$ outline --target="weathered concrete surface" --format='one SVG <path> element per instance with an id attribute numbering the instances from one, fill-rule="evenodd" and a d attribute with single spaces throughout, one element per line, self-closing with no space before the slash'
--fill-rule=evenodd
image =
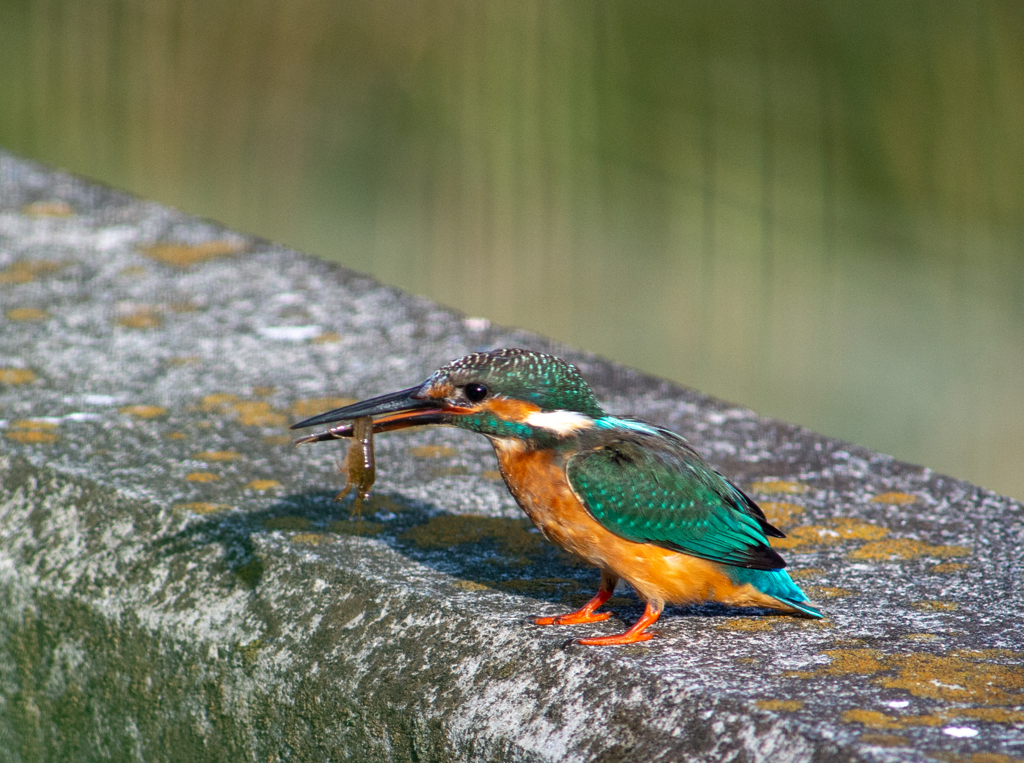
<path id="1" fill-rule="evenodd" d="M 1007 761 L 1024 758 L 1024 637 L 1021 633 L 1022 505 L 976 487 L 790 426 L 520 333 L 490 327 L 330 265 L 0 154 L 0 760 L 523 760 Z M 710 607 L 668 610 L 659 624 L 662 639 L 621 649 L 563 646 L 572 634 L 613 632 L 640 615 L 640 605 L 626 592 L 612 602 L 619 620 L 578 628 L 542 629 L 523 622 L 531 613 L 560 611 L 588 597 L 597 578 L 530 534 L 500 480 L 487 442 L 449 429 L 378 437 L 378 482 L 363 525 L 347 522 L 347 506 L 333 503 L 341 446 L 290 447 L 285 425 L 336 403 L 315 398 L 368 396 L 418 382 L 439 364 L 473 349 L 513 345 L 554 351 L 579 364 L 612 410 L 640 415 L 683 432 L 713 462 L 753 493 L 791 536 L 781 544 L 796 576 L 829 615 L 824 624 Z"/>

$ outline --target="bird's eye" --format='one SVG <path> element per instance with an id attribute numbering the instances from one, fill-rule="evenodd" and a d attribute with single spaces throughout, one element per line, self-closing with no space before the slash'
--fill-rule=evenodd
<path id="1" fill-rule="evenodd" d="M 465 395 L 468 400 L 475 403 L 484 399 L 488 395 L 488 390 L 486 386 L 480 383 L 472 383 L 465 385 L 464 390 Z"/>

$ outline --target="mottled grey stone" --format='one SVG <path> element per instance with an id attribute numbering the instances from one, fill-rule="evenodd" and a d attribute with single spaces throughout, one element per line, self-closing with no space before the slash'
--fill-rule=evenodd
<path id="1" fill-rule="evenodd" d="M 0 761 L 123 759 L 166 760 L 829 761 L 1024 760 L 1024 638 L 1021 634 L 1022 505 L 977 487 L 785 424 L 516 330 L 488 326 L 343 269 L 0 153 L 0 754 Z M 625 590 L 611 602 L 616 617 L 605 624 L 553 629 L 528 624 L 529 614 L 558 612 L 589 597 L 598 578 L 531 534 L 499 479 L 487 441 L 453 430 L 424 430 L 377 437 L 378 481 L 361 523 L 348 520 L 348 504 L 333 503 L 341 445 L 291 448 L 284 426 L 327 405 L 309 398 L 368 396 L 411 385 L 454 356 L 494 346 L 522 346 L 554 352 L 578 364 L 607 406 L 681 431 L 717 467 L 751 492 L 791 535 L 781 546 L 797 578 L 828 615 L 823 623 L 713 606 L 667 609 L 653 642 L 614 649 L 567 646 L 570 636 L 619 631 L 641 613 L 640 603 Z"/>

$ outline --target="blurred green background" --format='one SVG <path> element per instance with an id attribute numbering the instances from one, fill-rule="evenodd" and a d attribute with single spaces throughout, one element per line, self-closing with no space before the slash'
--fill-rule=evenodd
<path id="1" fill-rule="evenodd" d="M 0 146 L 337 261 L 475 315 L 534 330 L 767 413 L 1024 498 L 1024 3 L 1018 2 L 784 1 L 646 2 L 340 2 L 336 0 L 0 0 Z"/>

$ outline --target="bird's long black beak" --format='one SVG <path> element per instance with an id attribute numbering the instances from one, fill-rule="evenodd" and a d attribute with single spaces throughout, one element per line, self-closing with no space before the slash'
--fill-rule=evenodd
<path id="1" fill-rule="evenodd" d="M 374 418 L 373 434 L 414 426 L 446 423 L 451 415 L 440 400 L 420 395 L 423 385 L 418 386 L 363 401 L 309 418 L 291 426 L 292 430 L 344 421 L 350 422 L 356 419 L 367 417 Z M 352 433 L 352 423 L 346 423 L 329 429 L 325 432 L 306 436 L 295 441 L 300 444 L 350 437 Z"/>

